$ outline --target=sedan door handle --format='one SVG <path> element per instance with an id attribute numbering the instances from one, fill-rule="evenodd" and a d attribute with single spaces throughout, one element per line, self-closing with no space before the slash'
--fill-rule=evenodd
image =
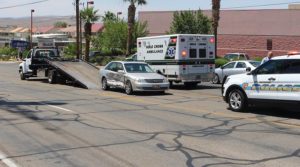
<path id="1" fill-rule="evenodd" d="M 275 81 L 277 79 L 272 77 L 267 80 L 271 81 Z"/>

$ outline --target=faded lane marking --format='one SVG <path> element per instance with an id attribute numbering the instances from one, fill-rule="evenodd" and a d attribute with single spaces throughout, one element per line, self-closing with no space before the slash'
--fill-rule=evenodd
<path id="1" fill-rule="evenodd" d="M 8 158 L 7 157 L 5 154 L 0 151 L 0 159 L 2 162 L 3 163 L 9 167 L 19 167 L 12 159 Z"/>

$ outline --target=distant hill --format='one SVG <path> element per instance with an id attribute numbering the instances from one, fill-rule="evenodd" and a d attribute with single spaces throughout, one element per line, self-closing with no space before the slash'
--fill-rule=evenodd
<path id="1" fill-rule="evenodd" d="M 76 24 L 76 20 L 75 16 L 41 16 L 39 17 L 33 17 L 33 22 L 34 26 L 39 26 L 41 27 L 46 26 L 50 26 L 54 25 L 54 23 L 59 21 L 68 23 L 70 25 L 74 25 Z M 30 17 L 24 17 L 22 18 L 0 18 L 0 27 L 14 26 L 23 27 L 30 27 Z"/>

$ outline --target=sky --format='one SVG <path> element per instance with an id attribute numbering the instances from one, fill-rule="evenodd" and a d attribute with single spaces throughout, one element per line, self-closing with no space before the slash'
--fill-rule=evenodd
<path id="1" fill-rule="evenodd" d="M 31 9 L 35 10 L 34 16 L 64 16 L 75 15 L 74 0 L 0 0 L 0 18 L 13 17 L 15 18 L 20 17 L 26 17 L 30 16 Z M 147 0 L 147 5 L 138 7 L 137 11 L 145 11 L 178 10 L 208 9 L 212 8 L 211 7 L 211 0 Z M 288 3 L 300 3 L 300 0 L 221 0 L 221 8 L 228 9 L 233 9 L 237 10 L 246 9 L 287 9 L 288 7 Z M 115 13 L 120 12 L 124 13 L 119 17 L 126 17 L 128 4 L 122 0 L 94 0 L 94 8 L 99 10 L 99 14 L 102 15 L 106 11 L 111 11 Z M 19 7 L 5 8 L 17 5 L 32 3 L 39 2 L 34 4 Z M 87 0 L 81 0 L 81 2 L 86 4 Z M 266 5 L 264 6 L 256 7 L 259 5 Z"/>

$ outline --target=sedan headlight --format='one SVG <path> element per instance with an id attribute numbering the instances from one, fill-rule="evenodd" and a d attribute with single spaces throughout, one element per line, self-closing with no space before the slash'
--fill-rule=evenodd
<path id="1" fill-rule="evenodd" d="M 143 79 L 135 79 L 136 82 L 141 83 L 145 83 L 145 80 Z"/>

